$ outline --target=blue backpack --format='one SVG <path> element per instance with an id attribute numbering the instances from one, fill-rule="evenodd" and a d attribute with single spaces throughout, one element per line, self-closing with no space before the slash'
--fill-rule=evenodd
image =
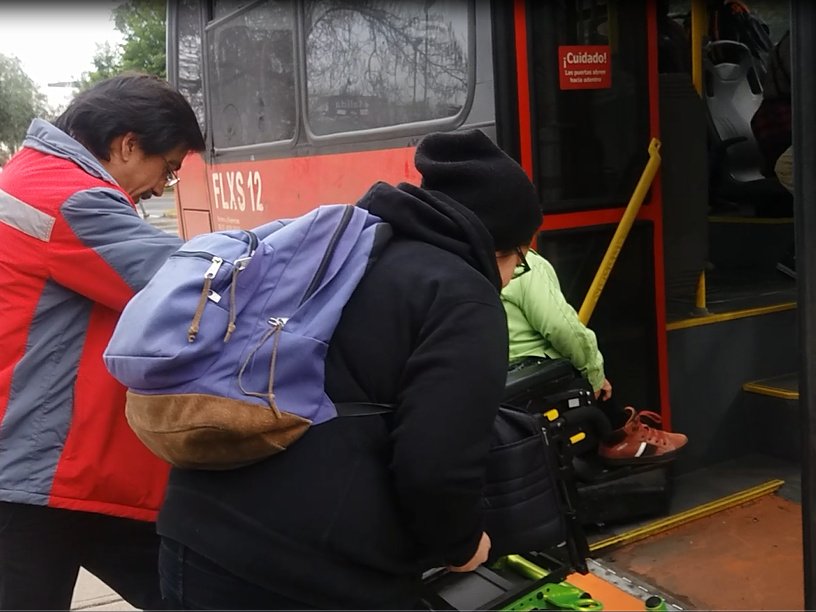
<path id="1" fill-rule="evenodd" d="M 195 236 L 172 255 L 151 280 L 126 306 L 103 357 L 111 374 L 128 388 L 126 414 L 130 427 L 153 453 L 179 468 L 226 469 L 252 463 L 287 448 L 310 427 L 338 417 L 338 409 L 324 392 L 324 362 L 329 342 L 346 303 L 357 286 L 373 256 L 391 236 L 390 226 L 360 207 L 328 204 L 296 219 L 272 222 L 250 231 L 232 230 Z M 375 407 L 363 413 L 386 412 Z"/>

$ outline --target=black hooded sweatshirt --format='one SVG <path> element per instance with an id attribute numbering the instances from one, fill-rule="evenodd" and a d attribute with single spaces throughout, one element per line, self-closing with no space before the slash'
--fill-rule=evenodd
<path id="1" fill-rule="evenodd" d="M 158 526 L 160 534 L 181 543 L 238 577 L 312 608 L 410 608 L 418 598 L 422 572 L 433 567 L 464 564 L 474 555 L 482 532 L 481 484 L 492 428 L 506 377 L 507 341 L 505 314 L 499 299 L 500 281 L 491 237 L 472 212 L 443 195 L 405 184 L 395 187 L 379 182 L 357 203 L 391 224 L 394 234 L 349 300 L 330 344 L 326 366 L 326 391 L 334 402 L 375 402 L 395 405 L 391 414 L 338 418 L 312 428 L 286 451 L 249 467 L 222 472 L 173 469 Z"/>

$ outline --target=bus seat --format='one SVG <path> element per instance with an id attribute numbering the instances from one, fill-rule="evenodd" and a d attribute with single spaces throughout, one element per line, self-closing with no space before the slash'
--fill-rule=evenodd
<path id="1" fill-rule="evenodd" d="M 762 101 L 762 85 L 751 53 L 746 45 L 735 41 L 722 40 L 708 43 L 704 50 L 703 62 L 704 92 L 710 132 L 710 175 L 712 204 L 746 205 L 757 214 L 789 214 L 792 202 L 790 195 L 776 180 L 766 178 L 762 172 L 764 162 L 751 128 L 751 120 Z"/>

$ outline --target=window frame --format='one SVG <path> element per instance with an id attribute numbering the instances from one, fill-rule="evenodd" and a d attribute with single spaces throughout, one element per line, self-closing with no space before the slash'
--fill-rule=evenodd
<path id="1" fill-rule="evenodd" d="M 304 55 L 300 58 L 301 84 L 300 98 L 302 102 L 301 113 L 303 120 L 302 126 L 304 133 L 310 142 L 327 145 L 357 142 L 378 141 L 427 133 L 433 131 L 451 130 L 463 124 L 469 114 L 473 104 L 476 86 L 476 22 L 474 0 L 465 0 L 467 31 L 467 90 L 465 100 L 459 112 L 449 117 L 411 122 L 357 130 L 352 130 L 327 134 L 315 134 L 309 121 L 306 64 L 306 36 L 302 11 L 299 20 L 301 38 L 298 45 L 300 52 Z M 302 3 L 298 1 L 298 6 L 302 9 Z"/>
<path id="2" fill-rule="evenodd" d="M 304 9 L 301 0 L 290 0 L 294 9 L 293 20 L 293 36 L 295 129 L 292 138 L 281 140 L 225 147 L 215 145 L 212 126 L 215 122 L 213 102 L 213 64 L 210 60 L 209 48 L 213 31 L 223 24 L 272 0 L 256 0 L 216 19 L 209 19 L 210 15 L 202 11 L 202 84 L 204 88 L 205 118 L 207 126 L 207 139 L 212 160 L 240 157 L 252 159 L 293 149 L 299 144 L 312 144 L 322 146 L 329 146 L 382 141 L 419 135 L 438 130 L 451 130 L 463 124 L 469 115 L 473 104 L 476 87 L 476 17 L 475 0 L 465 0 L 467 15 L 467 93 L 462 107 L 457 114 L 449 117 L 323 135 L 315 134 L 308 123 L 306 69 L 306 44 L 304 28 Z M 177 48 L 173 46 L 174 52 L 177 57 Z"/>
<path id="3" fill-rule="evenodd" d="M 301 114 L 302 105 L 299 98 L 301 89 L 298 81 L 300 77 L 298 44 L 300 23 L 298 16 L 300 3 L 296 0 L 286 0 L 291 4 L 292 10 L 293 73 L 294 85 L 293 89 L 294 99 L 294 130 L 291 138 L 257 143 L 228 146 L 216 146 L 214 136 L 210 135 L 210 149 L 213 160 L 224 155 L 235 154 L 243 154 L 252 159 L 257 154 L 269 151 L 292 149 L 298 140 L 302 125 Z M 208 125 L 212 126 L 214 122 L 213 104 L 212 100 L 213 88 L 212 72 L 214 68 L 210 59 L 209 47 L 213 31 L 227 22 L 262 5 L 280 0 L 254 0 L 230 13 L 223 15 L 217 19 L 207 20 L 204 29 L 202 40 L 202 52 L 206 82 L 205 91 L 205 115 Z"/>
<path id="4" fill-rule="evenodd" d="M 180 38 L 178 32 L 180 26 L 179 15 L 179 6 L 180 0 L 167 2 L 166 19 L 167 26 L 165 39 L 167 80 L 183 95 L 179 85 Z M 200 126 L 206 142 L 209 143 L 210 128 L 209 105 L 207 100 L 208 92 L 206 74 L 206 59 L 204 51 L 204 32 L 206 24 L 206 6 L 202 3 L 198 3 L 198 15 L 201 39 L 200 74 L 202 93 L 204 124 Z"/>
<path id="5" fill-rule="evenodd" d="M 638 96 L 645 112 L 640 116 L 641 126 L 631 126 L 643 131 L 644 140 L 641 148 L 632 151 L 632 160 L 637 156 L 642 158 L 644 167 L 648 159 L 648 146 L 651 133 L 651 118 L 649 84 L 648 47 L 648 0 L 615 0 L 620 4 L 638 5 L 642 15 L 642 26 L 636 29 L 642 33 L 642 38 L 638 43 L 642 49 L 642 53 L 638 55 L 640 77 L 642 78 Z M 640 173 L 634 178 L 628 192 L 620 194 L 553 198 L 541 196 L 545 214 L 568 214 L 616 208 L 626 205 L 637 184 Z M 566 98 L 589 90 L 562 90 L 557 86 L 550 88 L 537 83 L 533 66 L 535 62 L 535 45 L 553 44 L 547 41 L 535 40 L 533 29 L 534 25 L 533 4 L 527 3 L 528 42 L 531 59 L 528 78 L 532 113 L 532 134 L 540 133 L 545 106 L 538 97 L 539 91 L 543 88 L 562 95 L 566 93 Z M 532 151 L 533 162 L 532 175 L 537 186 L 543 183 L 542 156 L 541 148 L 534 137 Z M 644 206 L 652 202 L 652 190 L 649 190 L 644 200 Z M 608 7 L 613 0 L 607 0 Z M 568 0 L 574 4 L 576 0 Z M 561 154 L 563 160 L 563 148 Z"/>

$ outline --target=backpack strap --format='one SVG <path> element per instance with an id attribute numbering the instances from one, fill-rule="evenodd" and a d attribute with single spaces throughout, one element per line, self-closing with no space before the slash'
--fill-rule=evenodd
<path id="1" fill-rule="evenodd" d="M 394 404 L 369 403 L 361 402 L 348 402 L 344 403 L 336 403 L 335 406 L 339 417 L 350 417 L 365 416 L 383 414 L 388 414 L 394 411 Z"/>

